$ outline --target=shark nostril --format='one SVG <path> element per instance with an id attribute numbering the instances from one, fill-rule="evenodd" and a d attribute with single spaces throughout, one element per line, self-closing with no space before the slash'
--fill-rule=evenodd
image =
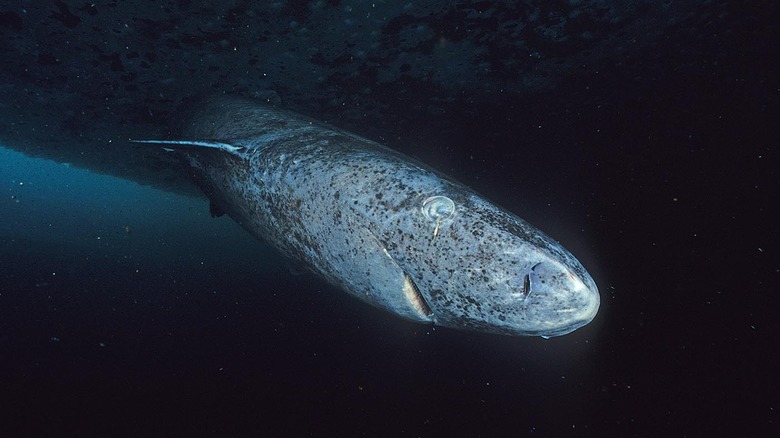
<path id="1" fill-rule="evenodd" d="M 523 279 L 523 284 L 521 292 L 523 298 L 527 298 L 530 294 L 531 288 L 530 278 L 529 274 L 526 274 Z"/>
<path id="2" fill-rule="evenodd" d="M 534 287 L 534 279 L 532 279 L 532 275 L 538 276 L 536 270 L 543 263 L 541 262 L 534 264 L 530 269 L 529 272 L 524 275 L 522 287 L 520 292 L 520 296 L 524 299 L 526 299 L 530 296 L 533 291 Z"/>

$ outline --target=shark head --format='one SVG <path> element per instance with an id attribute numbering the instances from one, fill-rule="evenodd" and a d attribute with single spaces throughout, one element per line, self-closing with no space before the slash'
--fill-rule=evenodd
<path id="1" fill-rule="evenodd" d="M 420 319 L 448 327 L 503 334 L 550 337 L 565 335 L 589 323 L 598 312 L 600 301 L 598 289 L 594 281 L 577 259 L 557 242 L 519 218 L 459 186 L 452 186 L 433 195 L 422 194 L 412 204 L 405 227 L 414 230 L 415 237 L 399 233 L 400 240 L 393 242 L 393 235 L 387 235 L 389 251 L 414 285 L 412 297 L 419 304 L 414 308 L 421 309 Z"/>

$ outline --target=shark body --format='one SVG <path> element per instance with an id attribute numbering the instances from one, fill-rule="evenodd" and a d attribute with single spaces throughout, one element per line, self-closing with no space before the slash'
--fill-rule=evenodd
<path id="1" fill-rule="evenodd" d="M 589 273 L 565 248 L 526 222 L 430 168 L 380 144 L 296 114 L 240 99 L 223 97 L 210 100 L 187 124 L 179 140 L 139 140 L 135 142 L 160 144 L 182 154 L 191 167 L 198 184 L 214 204 L 213 212 L 225 212 L 251 233 L 336 286 L 366 302 L 411 320 L 454 328 L 515 335 L 557 336 L 569 333 L 593 320 L 599 308 L 599 292 Z"/>

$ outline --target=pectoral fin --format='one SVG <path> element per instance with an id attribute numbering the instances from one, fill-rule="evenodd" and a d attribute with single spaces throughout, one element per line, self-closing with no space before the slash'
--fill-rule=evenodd
<path id="1" fill-rule="evenodd" d="M 412 279 L 397 263 L 375 235 L 365 228 L 354 230 L 361 243 L 356 255 L 347 266 L 342 266 L 343 270 L 353 271 L 341 278 L 353 278 L 350 289 L 354 291 L 362 291 L 360 298 L 379 307 L 383 307 L 393 312 L 412 320 L 430 322 L 434 321 L 434 316 L 425 299 Z"/>
<path id="2" fill-rule="evenodd" d="M 133 143 L 159 144 L 162 145 L 175 145 L 183 147 L 204 147 L 222 150 L 230 153 L 237 154 L 246 150 L 243 146 L 228 143 L 212 141 L 173 140 L 164 140 L 144 139 L 142 140 L 129 140 Z M 164 148 L 167 150 L 170 148 Z"/>

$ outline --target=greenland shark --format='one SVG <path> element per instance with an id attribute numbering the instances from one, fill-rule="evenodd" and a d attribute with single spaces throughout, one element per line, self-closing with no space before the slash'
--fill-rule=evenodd
<path id="1" fill-rule="evenodd" d="M 208 100 L 185 125 L 180 138 L 132 140 L 138 143 L 158 144 L 181 157 L 192 169 L 197 183 L 212 202 L 212 214 L 226 213 L 256 238 L 269 243 L 283 254 L 356 298 L 410 320 L 459 329 L 505 334 L 550 337 L 567 334 L 589 323 L 597 313 L 600 301 L 598 290 L 591 276 L 574 256 L 551 238 L 518 217 L 427 166 L 375 142 L 294 113 L 242 99 L 222 96 Z"/>

